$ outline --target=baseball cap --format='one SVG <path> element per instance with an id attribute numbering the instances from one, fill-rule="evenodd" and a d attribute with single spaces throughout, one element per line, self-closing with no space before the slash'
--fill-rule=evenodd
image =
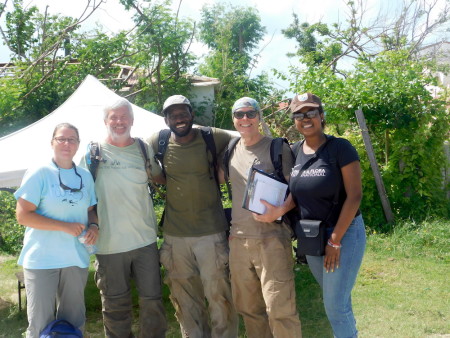
<path id="1" fill-rule="evenodd" d="M 242 97 L 235 102 L 232 108 L 232 112 L 233 114 L 236 110 L 247 107 L 253 107 L 256 111 L 260 112 L 260 107 L 257 101 L 256 100 L 249 97 Z"/>
<path id="2" fill-rule="evenodd" d="M 189 100 L 184 96 L 182 95 L 174 95 L 167 98 L 164 103 L 163 106 L 162 114 L 165 115 L 166 115 L 166 111 L 170 106 L 174 105 L 183 104 L 188 106 L 190 110 L 191 111 L 192 111 L 192 107 Z"/>
<path id="3" fill-rule="evenodd" d="M 319 97 L 313 94 L 308 92 L 309 93 L 300 94 L 296 95 L 293 99 L 290 105 L 291 116 L 302 108 L 305 107 L 310 107 L 317 108 L 323 106 Z"/>

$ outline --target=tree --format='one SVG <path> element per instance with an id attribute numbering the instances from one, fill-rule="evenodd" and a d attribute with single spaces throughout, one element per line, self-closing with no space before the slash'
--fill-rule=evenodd
<path id="1" fill-rule="evenodd" d="M 296 85 L 290 89 L 299 93 L 310 91 L 321 97 L 325 109 L 328 133 L 342 135 L 351 140 L 360 154 L 363 173 L 363 195 L 362 209 L 369 227 L 378 231 L 386 228 L 385 223 L 374 180 L 358 126 L 355 121 L 355 110 L 359 108 L 363 111 L 383 178 L 393 211 L 397 218 L 409 218 L 421 220 L 428 216 L 448 217 L 450 212 L 442 173 L 446 165 L 443 143 L 448 137 L 448 127 L 450 120 L 446 106 L 446 96 L 433 98 L 425 86 L 436 83 L 436 79 L 424 72 L 432 65 L 410 59 L 408 51 L 391 51 L 380 54 L 372 61 L 358 60 L 353 70 L 344 78 L 325 65 L 317 65 L 296 71 Z"/>
<path id="2" fill-rule="evenodd" d="M 309 64 L 314 63 L 325 63 L 336 71 L 345 74 L 343 70 L 339 70 L 338 61 L 348 58 L 355 60 L 359 58 L 371 59 L 386 50 L 408 50 L 411 56 L 418 52 L 428 37 L 439 30 L 448 28 L 448 24 L 450 16 L 450 5 L 448 1 L 430 0 L 405 2 L 398 10 L 390 13 L 380 13 L 371 19 L 365 6 L 367 5 L 363 0 L 347 1 L 348 15 L 344 21 L 328 25 L 320 22 L 313 24 L 306 23 L 300 24 L 297 14 L 293 13 L 293 23 L 286 29 L 282 31 L 287 38 L 296 40 L 298 44 L 297 52 L 303 63 Z M 443 3 L 442 7 L 437 6 Z"/>
<path id="3" fill-rule="evenodd" d="M 309 55 L 313 64 L 319 64 L 332 61 L 335 58 L 342 53 L 342 46 L 339 42 L 329 43 L 325 43 L 319 40 L 315 35 L 324 36 L 330 34 L 328 26 L 322 23 L 318 23 L 311 25 L 306 22 L 301 24 L 300 24 L 299 19 L 297 14 L 293 13 L 293 23 L 287 28 L 281 31 L 288 39 L 295 39 L 298 44 L 297 52 L 288 54 L 289 57 Z"/>
<path id="4" fill-rule="evenodd" d="M 211 51 L 199 68 L 199 72 L 203 75 L 218 78 L 222 81 L 216 91 L 215 114 L 215 125 L 226 129 L 231 127 L 231 119 L 230 108 L 235 100 L 243 96 L 251 96 L 260 101 L 269 95 L 272 89 L 265 73 L 251 79 L 250 74 L 252 69 L 257 62 L 258 56 L 252 54 L 264 36 L 265 28 L 261 24 L 259 15 L 254 7 L 235 7 L 218 3 L 213 5 L 205 5 L 202 9 L 202 17 L 199 27 L 199 39 L 208 46 Z"/>
<path id="5" fill-rule="evenodd" d="M 18 59 L 27 59 L 27 53 L 32 44 L 36 42 L 36 37 L 34 37 L 35 27 L 32 18 L 37 14 L 37 8 L 32 6 L 29 10 L 22 8 L 22 1 L 17 1 L 13 3 L 14 11 L 6 13 L 6 24 L 7 32 L 1 31 L 5 42 L 10 50 L 15 54 Z M 6 7 L 6 3 L 2 10 L 2 13 Z"/>
<path id="6" fill-rule="evenodd" d="M 23 6 L 22 1 L 14 1 L 12 11 L 7 11 L 5 6 L 0 7 L 0 16 L 6 12 L 5 21 L 5 28 L 0 27 L 0 32 L 5 43 L 11 51 L 11 61 L 15 65 L 10 75 L 0 77 L 0 119 L 1 123 L 0 136 L 29 124 L 46 115 L 62 103 L 88 74 L 116 77 L 119 68 L 113 68 L 113 64 L 129 57 L 128 50 L 129 48 L 126 33 L 120 33 L 112 37 L 98 31 L 80 33 L 80 24 L 95 11 L 102 2 L 88 1 L 85 12 L 78 18 L 65 17 L 58 15 L 49 15 L 46 10 L 42 15 L 34 5 L 26 10 Z M 110 86 L 120 86 L 120 83 L 115 83 Z M 78 64 L 71 61 L 75 60 L 80 61 Z"/>
<path id="7" fill-rule="evenodd" d="M 144 1 L 143 4 L 147 6 L 142 8 L 135 0 L 120 0 L 126 9 L 135 11 L 134 18 L 137 28 L 136 32 L 133 36 L 133 47 L 137 51 L 132 60 L 134 66 L 140 70 L 140 84 L 134 88 L 136 92 L 136 103 L 153 111 L 160 111 L 164 101 L 167 97 L 175 93 L 187 95 L 190 88 L 189 78 L 186 73 L 188 69 L 194 62 L 194 57 L 189 51 L 195 31 L 195 25 L 189 20 L 183 20 L 178 17 L 178 13 L 173 13 L 169 6 L 171 1 L 162 1 L 158 2 Z"/>
<path id="8" fill-rule="evenodd" d="M 345 24 L 336 24 L 324 27 L 321 23 L 300 25 L 294 16 L 294 22 L 284 33 L 298 42 L 298 59 L 307 67 L 291 67 L 290 72 L 291 91 L 299 93 L 311 91 L 320 96 L 325 104 L 326 120 L 330 130 L 351 140 L 358 150 L 362 160 L 364 194 L 362 208 L 367 222 L 372 229 L 379 230 L 384 228 L 384 219 L 381 207 L 354 113 L 359 107 L 363 111 L 386 188 L 395 215 L 399 218 L 411 218 L 419 220 L 430 215 L 448 217 L 450 209 L 445 194 L 446 188 L 443 181 L 442 172 L 445 167 L 443 144 L 448 137 L 449 116 L 446 106 L 447 96 L 433 97 L 427 89 L 427 85 L 437 85 L 437 79 L 430 75 L 439 67 L 434 62 L 419 58 L 416 53 L 427 36 L 436 29 L 447 23 L 449 10 L 447 5 L 442 9 L 435 21 L 430 21 L 431 13 L 437 10 L 435 1 L 408 2 L 401 11 L 402 15 L 390 23 L 374 25 L 363 25 L 365 18 L 362 3 L 349 2 L 350 12 Z M 354 60 L 352 68 L 341 68 L 339 60 L 350 57 Z"/>

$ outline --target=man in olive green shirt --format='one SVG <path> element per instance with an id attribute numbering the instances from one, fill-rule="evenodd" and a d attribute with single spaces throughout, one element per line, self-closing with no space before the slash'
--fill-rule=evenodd
<path id="1" fill-rule="evenodd" d="M 172 133 L 163 160 L 167 191 L 166 208 L 163 226 L 164 242 L 160 251 L 160 260 L 166 271 L 165 281 L 171 290 L 171 298 L 184 337 L 194 338 L 213 337 L 237 337 L 238 319 L 232 301 L 229 277 L 228 260 L 229 249 L 226 234 L 227 224 L 216 182 L 211 172 L 205 142 L 199 129 L 192 127 L 194 114 L 188 99 L 180 95 L 174 95 L 167 99 L 163 107 L 165 121 Z M 220 129 L 213 129 L 213 136 L 218 154 L 226 147 L 230 138 L 230 134 Z M 156 154 L 158 150 L 158 132 L 150 138 L 149 143 Z M 205 298 L 209 302 L 207 308 Z"/>

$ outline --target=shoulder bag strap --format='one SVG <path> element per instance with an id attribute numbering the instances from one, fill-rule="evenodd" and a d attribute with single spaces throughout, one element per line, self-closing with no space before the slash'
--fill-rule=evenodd
<path id="1" fill-rule="evenodd" d="M 327 135 L 325 143 L 317 150 L 314 156 L 305 163 L 299 171 L 299 176 L 305 170 L 307 166 L 309 166 L 318 159 L 318 155 L 324 150 L 329 143 L 331 141 L 336 138 Z M 327 222 L 338 203 L 339 193 L 339 186 L 337 183 L 333 201 L 333 205 L 326 218 L 323 222 Z M 300 149 L 300 147 L 304 142 L 303 140 L 300 145 L 296 146 L 297 153 L 296 151 L 295 155 L 297 156 Z M 337 168 L 336 162 L 334 157 L 333 156 L 333 161 Z M 301 215 L 301 208 L 299 208 L 300 212 Z"/>

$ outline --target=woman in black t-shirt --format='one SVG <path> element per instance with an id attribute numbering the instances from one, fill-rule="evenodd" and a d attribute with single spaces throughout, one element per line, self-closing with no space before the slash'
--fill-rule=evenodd
<path id="1" fill-rule="evenodd" d="M 347 140 L 340 138 L 331 138 L 324 133 L 324 114 L 320 98 L 310 93 L 305 93 L 294 98 L 290 107 L 297 130 L 303 135 L 305 139 L 298 152 L 295 165 L 291 174 L 290 189 L 297 204 L 302 218 L 326 221 L 329 237 L 324 256 L 307 256 L 308 263 L 312 272 L 322 288 L 325 308 L 329 320 L 333 329 L 335 337 L 357 337 L 357 331 L 351 301 L 351 293 L 361 264 L 366 242 L 364 225 L 359 209 L 362 193 L 361 174 L 358 154 L 353 146 Z M 315 161 L 304 169 L 303 165 L 326 143 L 328 137 L 328 143 Z M 333 208 L 333 202 L 338 191 L 338 204 Z"/>
<path id="2" fill-rule="evenodd" d="M 291 193 L 281 207 L 275 207 L 265 202 L 267 209 L 266 214 L 257 216 L 263 221 L 269 221 L 278 217 L 294 207 L 294 199 L 302 219 L 326 221 L 328 238 L 324 256 L 306 256 L 310 269 L 323 290 L 324 306 L 335 337 L 358 337 L 351 302 L 351 294 L 363 257 L 366 241 L 364 223 L 359 211 L 360 202 L 362 197 L 362 189 L 359 157 L 354 147 L 345 139 L 328 136 L 324 133 L 324 115 L 321 99 L 310 93 L 305 93 L 294 97 L 290 107 L 296 128 L 304 137 L 304 141 L 298 148 L 295 165 L 292 171 L 289 186 Z M 337 194 L 337 204 L 333 207 L 335 199 Z M 312 158 L 311 162 L 304 166 Z"/>

